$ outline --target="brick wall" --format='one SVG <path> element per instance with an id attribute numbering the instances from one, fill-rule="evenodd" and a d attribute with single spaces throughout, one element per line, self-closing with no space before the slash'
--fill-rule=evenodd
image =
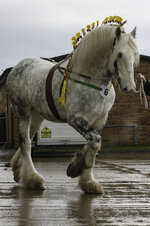
<path id="1" fill-rule="evenodd" d="M 4 137 L 5 137 L 5 140 L 2 141 L 5 142 L 9 143 L 11 147 L 17 148 L 18 146 L 18 127 L 16 118 L 13 112 L 12 112 L 10 99 L 9 99 L 6 91 L 6 87 L 4 83 L 3 85 L 0 86 L 0 115 L 3 114 L 4 114 L 6 118 L 4 119 L 0 119 L 1 120 L 5 120 L 5 131 L 2 131 L 6 133 Z M 4 128 L 0 128 L 1 130 Z M 1 138 L 0 140 L 2 140 Z"/>
<path id="2" fill-rule="evenodd" d="M 149 104 L 149 108 L 147 111 L 142 104 L 141 106 L 139 94 L 131 93 L 129 94 L 121 93 L 117 87 L 115 87 L 116 94 L 116 98 L 115 103 L 112 108 L 109 114 L 107 125 L 128 124 L 137 124 L 137 131 L 136 129 L 137 134 L 136 135 L 138 144 L 150 144 L 150 97 L 147 97 Z M 105 128 L 103 131 L 102 136 L 103 140 L 103 144 L 108 146 L 115 145 L 125 145 L 134 144 L 134 128 L 130 127 L 117 127 L 113 128 Z M 145 61 L 145 59 L 141 59 L 140 65 L 139 66 L 135 71 L 135 76 L 139 73 L 141 73 L 145 75 L 147 79 L 150 79 L 150 63 L 149 61 Z"/>
<path id="3" fill-rule="evenodd" d="M 7 95 L 5 85 L 4 85 L 0 87 L 0 118 L 1 122 L 0 120 L 1 125 L 3 124 L 2 128 L 0 128 L 2 135 L 2 137 L 5 137 L 5 139 L 1 139 L 0 138 L 1 142 L 5 142 L 10 143 L 10 136 L 11 136 L 9 128 L 9 123 L 8 108 Z M 3 134 L 4 132 L 5 134 L 5 135 Z"/>

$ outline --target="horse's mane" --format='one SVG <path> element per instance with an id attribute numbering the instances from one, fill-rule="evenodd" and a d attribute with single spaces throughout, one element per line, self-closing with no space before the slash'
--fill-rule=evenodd
<path id="1" fill-rule="evenodd" d="M 137 65 L 139 61 L 138 50 L 135 42 L 134 39 L 131 34 L 129 34 L 125 33 L 123 28 L 121 28 L 122 34 L 120 40 L 119 39 L 115 45 L 114 46 L 115 41 L 116 33 L 117 26 L 104 25 L 99 27 L 98 27 L 93 30 L 86 35 L 85 36 L 81 41 L 78 46 L 75 50 L 73 54 L 72 61 L 73 66 L 78 66 L 79 71 L 81 67 L 85 65 L 86 68 L 90 70 L 91 65 L 93 65 L 97 63 L 101 64 L 105 64 L 109 57 L 110 57 L 109 61 L 110 60 L 109 64 L 112 64 L 116 59 L 119 52 L 122 48 L 124 45 L 129 44 L 130 46 L 137 54 L 135 57 L 135 64 Z"/>

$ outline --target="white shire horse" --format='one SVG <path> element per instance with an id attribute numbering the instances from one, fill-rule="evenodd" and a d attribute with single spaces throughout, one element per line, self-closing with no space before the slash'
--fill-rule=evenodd
<path id="1" fill-rule="evenodd" d="M 14 175 L 14 180 L 23 186 L 30 189 L 44 189 L 44 178 L 36 171 L 31 158 L 31 142 L 34 135 L 39 128 L 43 120 L 46 119 L 55 122 L 66 122 L 75 129 L 87 140 L 87 144 L 83 148 L 82 152 L 74 157 L 67 170 L 67 175 L 73 178 L 79 177 L 78 185 L 84 192 L 91 193 L 103 193 L 103 188 L 95 179 L 92 171 L 95 161 L 95 156 L 101 145 L 101 133 L 102 129 L 106 123 L 109 111 L 114 103 L 115 97 L 114 87 L 111 83 L 112 79 L 117 80 L 122 92 L 135 91 L 136 87 L 134 80 L 134 66 L 138 65 L 139 61 L 139 56 L 137 46 L 135 42 L 135 38 L 136 28 L 129 34 L 125 32 L 123 28 L 119 26 L 111 26 L 109 23 L 92 30 L 85 35 L 76 49 L 74 50 L 69 67 L 69 73 L 67 77 L 66 104 L 63 107 L 59 100 L 63 79 L 62 73 L 67 66 L 68 58 L 58 64 L 54 62 L 49 62 L 42 59 L 26 59 L 17 64 L 10 72 L 7 79 L 7 88 L 10 99 L 18 121 L 20 142 L 20 147 L 11 160 L 11 164 Z"/>

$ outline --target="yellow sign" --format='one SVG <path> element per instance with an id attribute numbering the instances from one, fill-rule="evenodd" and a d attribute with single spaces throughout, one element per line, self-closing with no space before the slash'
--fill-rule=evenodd
<path id="1" fill-rule="evenodd" d="M 41 132 L 41 138 L 51 138 L 51 130 L 48 128 L 46 127 L 42 129 Z"/>

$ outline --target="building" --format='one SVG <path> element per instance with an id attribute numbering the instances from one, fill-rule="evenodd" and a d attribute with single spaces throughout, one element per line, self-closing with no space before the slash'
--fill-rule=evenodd
<path id="1" fill-rule="evenodd" d="M 14 121 L 15 117 L 11 110 L 11 103 L 9 98 L 8 97 L 6 90 L 6 80 L 7 76 L 11 69 L 12 68 L 7 68 L 0 77 L 0 145 L 5 145 L 8 143 L 14 146 L 14 139 L 11 137 L 14 135 L 11 135 L 17 132 L 18 131 L 13 131 L 14 128 L 17 128 L 17 124 L 15 120 Z"/>
<path id="2" fill-rule="evenodd" d="M 105 143 L 107 145 L 120 145 L 143 144 L 150 144 L 150 140 L 149 136 L 150 132 L 150 97 L 146 97 L 149 103 L 149 109 L 147 110 L 143 107 L 145 106 L 140 103 L 140 99 L 139 94 L 134 93 L 130 93 L 126 94 L 122 93 L 117 89 L 115 89 L 116 91 L 116 99 L 114 104 L 110 112 L 107 124 L 108 125 L 112 126 L 113 127 L 105 128 L 103 131 L 102 136 L 106 139 L 107 139 Z M 150 57 L 141 55 L 140 58 L 140 64 L 138 68 L 136 68 L 135 72 L 135 76 L 141 73 L 149 80 L 150 80 Z"/>
<path id="3" fill-rule="evenodd" d="M 145 110 L 143 105 L 140 104 L 140 100 L 139 95 L 135 93 L 131 93 L 125 94 L 120 92 L 117 87 L 115 87 L 116 95 L 116 100 L 114 105 L 109 114 L 107 124 L 102 133 L 103 145 L 107 146 L 120 145 L 146 144 L 150 143 L 149 135 L 150 133 L 150 110 Z M 6 79 L 9 72 L 12 69 L 10 68 L 4 71 L 0 77 L 0 144 L 4 145 L 8 143 L 13 147 L 18 148 L 18 131 L 17 122 L 14 114 L 11 108 L 11 104 L 6 91 Z M 36 145 L 61 145 L 84 144 L 85 142 L 84 138 L 73 129 L 66 124 L 58 124 L 50 122 L 45 120 L 42 124 L 40 129 L 36 135 L 35 139 Z M 150 57 L 142 55 L 140 57 L 140 63 L 139 67 L 135 71 L 135 75 L 141 73 L 145 75 L 147 79 L 150 79 Z M 59 61 L 65 58 L 67 55 L 52 58 L 52 60 Z M 150 98 L 148 96 L 148 102 L 150 102 Z M 48 59 L 42 58 L 48 60 Z"/>

